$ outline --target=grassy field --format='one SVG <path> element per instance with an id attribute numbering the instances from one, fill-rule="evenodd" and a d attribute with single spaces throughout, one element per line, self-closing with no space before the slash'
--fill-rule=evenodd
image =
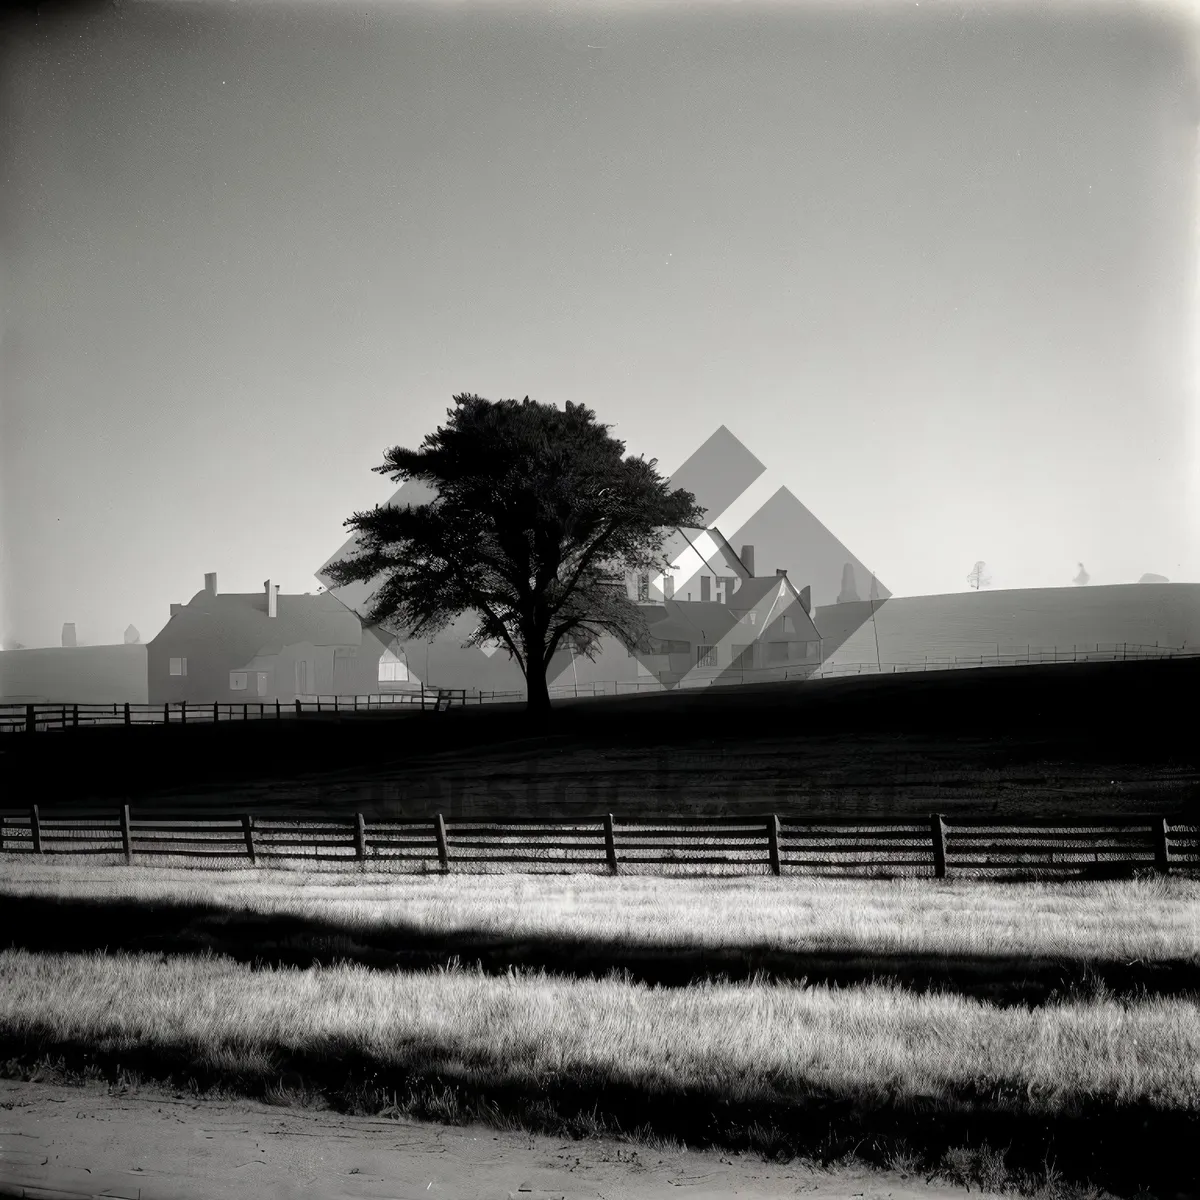
<path id="1" fill-rule="evenodd" d="M 1020 959 L 1200 961 L 1200 880 L 1156 878 L 1135 881 L 1008 885 L 974 881 L 848 880 L 794 877 L 734 879 L 580 876 L 485 875 L 448 878 L 394 875 L 350 868 L 315 872 L 301 868 L 193 868 L 54 863 L 4 855 L 0 901 L 16 897 L 196 908 L 335 924 L 349 934 L 367 935 L 397 927 L 408 935 L 480 935 L 517 944 L 531 940 L 583 940 L 623 947 L 769 948 L 797 953 L 937 956 L 947 960 L 987 956 Z"/>
<path id="2" fill-rule="evenodd" d="M 935 672 L 926 675 L 836 680 L 562 703 L 545 722 L 532 726 L 522 711 L 467 709 L 437 716 L 414 714 L 136 728 L 91 729 L 0 739 L 0 754 L 12 804 L 27 796 L 47 808 L 90 800 L 149 806 L 206 806 L 247 811 L 363 811 L 367 816 L 614 813 L 767 811 L 854 815 L 979 811 L 999 814 L 1117 812 L 1178 813 L 1200 800 L 1200 759 L 1177 696 L 1193 694 L 1200 681 L 1200 659 Z"/>
<path id="3" fill-rule="evenodd" d="M 281 1057 L 337 1056 L 367 1060 L 382 1069 L 424 1070 L 490 1085 L 537 1087 L 560 1077 L 664 1095 L 703 1091 L 737 1105 L 794 1102 L 820 1092 L 904 1102 L 929 1098 L 947 1101 L 968 1090 L 1023 1096 L 1031 1115 L 1076 1108 L 1084 1101 L 1200 1113 L 1200 1004 L 1195 1000 L 1151 998 L 1136 1005 L 1109 1000 L 1066 1001 L 1033 1009 L 999 1009 L 953 995 L 917 995 L 883 984 L 849 989 L 757 982 L 660 989 L 619 980 L 573 980 L 517 973 L 500 979 L 462 968 L 436 972 L 384 973 L 357 966 L 258 969 L 218 959 L 107 955 L 40 955 L 14 948 L 0 953 L 0 1023 L 11 1036 L 88 1044 L 101 1051 L 182 1051 L 203 1065 L 268 1077 Z"/>
<path id="4" fill-rule="evenodd" d="M 1185 1186 L 1200 1112 L 1200 882 L 1171 879 L 1052 885 L 798 879 L 703 880 L 644 877 L 397 877 L 364 871 L 218 870 L 45 863 L 7 856 L 0 885 L 0 1060 L 11 1074 L 52 1062 L 78 1074 L 138 1075 L 362 1112 L 401 1112 L 449 1121 L 482 1120 L 577 1136 L 612 1131 L 827 1160 L 852 1150 L 884 1166 L 899 1156 L 931 1172 L 948 1161 L 990 1163 L 988 1179 L 1044 1185 L 1051 1159 L 1064 1180 L 1091 1180 L 1121 1194 Z M 1133 1159 L 1122 1137 L 1135 1122 L 1146 1159 Z"/>

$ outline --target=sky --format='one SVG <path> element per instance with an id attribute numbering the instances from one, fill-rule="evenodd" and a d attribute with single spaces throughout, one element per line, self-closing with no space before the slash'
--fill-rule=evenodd
<path id="1" fill-rule="evenodd" d="M 1094 584 L 1135 582 L 1145 572 L 1200 582 L 1200 433 L 1195 346 L 1198 104 L 1194 22 L 1165 5 L 888 2 L 560 4 L 119 0 L 69 8 L 49 2 L 7 29 L 0 55 L 0 638 L 53 646 L 70 620 L 82 644 L 118 643 L 129 622 L 148 640 L 215 570 L 222 591 L 316 591 L 313 574 L 346 539 L 345 518 L 388 498 L 397 486 L 371 471 L 389 445 L 418 446 L 462 393 L 588 404 L 625 444 L 669 473 L 723 423 L 897 596 L 961 591 L 981 558 L 997 588 L 1068 586 L 1082 561 Z"/>

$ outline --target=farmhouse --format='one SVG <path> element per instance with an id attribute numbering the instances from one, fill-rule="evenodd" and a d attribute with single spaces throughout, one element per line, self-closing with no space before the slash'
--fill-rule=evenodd
<path id="1" fill-rule="evenodd" d="M 390 639 L 367 626 L 331 595 L 280 595 L 278 587 L 267 580 L 261 593 L 218 593 L 216 574 L 207 574 L 204 588 L 186 604 L 172 604 L 170 620 L 146 648 L 149 702 L 156 703 L 187 701 L 195 703 L 285 701 L 312 694 L 366 694 L 380 691 L 381 659 L 389 648 Z M 391 661 L 386 670 L 392 684 L 406 683 Z"/>
<path id="2" fill-rule="evenodd" d="M 695 601 L 664 600 L 649 617 L 649 636 L 636 653 L 640 661 L 665 686 L 693 686 L 719 682 L 738 682 L 784 676 L 799 677 L 816 670 L 820 664 L 820 637 L 801 594 L 782 571 L 773 577 L 744 577 L 728 597 Z"/>

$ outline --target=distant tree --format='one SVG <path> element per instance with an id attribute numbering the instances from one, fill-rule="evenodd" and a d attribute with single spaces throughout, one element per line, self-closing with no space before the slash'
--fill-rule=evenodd
<path id="1" fill-rule="evenodd" d="M 1078 563 L 1079 571 L 1072 582 L 1079 586 L 1087 585 L 1090 579 L 1090 576 L 1082 563 Z"/>
<path id="2" fill-rule="evenodd" d="M 841 589 L 837 599 L 837 603 L 843 603 L 859 601 L 856 585 L 855 572 L 852 564 L 848 562 L 843 566 Z"/>
<path id="3" fill-rule="evenodd" d="M 564 644 L 594 660 L 603 634 L 615 636 L 628 649 L 637 649 L 649 632 L 644 612 L 628 595 L 625 582 L 630 571 L 666 572 L 671 566 L 661 548 L 669 527 L 701 525 L 705 510 L 683 489 L 671 490 L 655 470 L 657 459 L 625 458 L 625 443 L 613 438 L 588 407 L 568 402 L 564 410 L 528 399 L 491 401 L 467 393 L 455 396 L 448 423 L 425 438 L 419 450 L 391 448 L 376 471 L 396 481 L 418 479 L 432 486 L 433 501 L 356 513 L 344 523 L 358 534 L 358 553 L 327 568 L 333 587 L 384 577 L 366 620 L 404 638 L 432 637 L 466 611 L 481 617 L 465 646 L 501 643 L 526 676 L 529 712 L 542 713 L 550 708 L 546 668 Z"/>
<path id="4" fill-rule="evenodd" d="M 1168 583 L 1169 579 L 1164 576 L 1152 573 L 1146 573 L 1137 581 L 1144 584 L 1151 583 Z"/>
<path id="5" fill-rule="evenodd" d="M 876 575 L 872 572 L 869 596 L 870 601 L 875 602 L 881 600 L 881 595 L 878 586 Z"/>
<path id="6" fill-rule="evenodd" d="M 26 648 L 22 643 L 14 640 L 4 642 L 3 649 L 4 650 L 8 651 L 19 650 Z"/>
<path id="7" fill-rule="evenodd" d="M 991 578 L 987 571 L 986 564 L 982 560 L 976 562 L 967 577 L 967 581 L 970 587 L 976 590 L 987 587 L 991 582 Z"/>
<path id="8" fill-rule="evenodd" d="M 125 644 L 140 644 L 140 633 L 131 623 L 124 632 L 124 640 Z"/>

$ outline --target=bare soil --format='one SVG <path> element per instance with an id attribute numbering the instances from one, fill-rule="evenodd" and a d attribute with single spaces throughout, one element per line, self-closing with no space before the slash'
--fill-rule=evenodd
<path id="1" fill-rule="evenodd" d="M 125 1197 L 140 1200 L 199 1200 L 218 1195 L 234 1200 L 316 1195 L 328 1200 L 345 1198 L 491 1200 L 626 1200 L 705 1200 L 730 1197 L 761 1198 L 804 1195 L 823 1200 L 857 1197 L 896 1200 L 956 1200 L 967 1195 L 967 1188 L 925 1183 L 920 1177 L 842 1167 L 829 1172 L 801 1164 L 770 1163 L 752 1155 L 714 1151 L 655 1150 L 645 1145 L 600 1138 L 574 1141 L 476 1126 L 450 1127 L 400 1118 L 354 1117 L 327 1110 L 271 1105 L 250 1100 L 202 1098 L 156 1087 L 118 1088 L 0 1080 L 0 1196 L 40 1195 Z"/>

